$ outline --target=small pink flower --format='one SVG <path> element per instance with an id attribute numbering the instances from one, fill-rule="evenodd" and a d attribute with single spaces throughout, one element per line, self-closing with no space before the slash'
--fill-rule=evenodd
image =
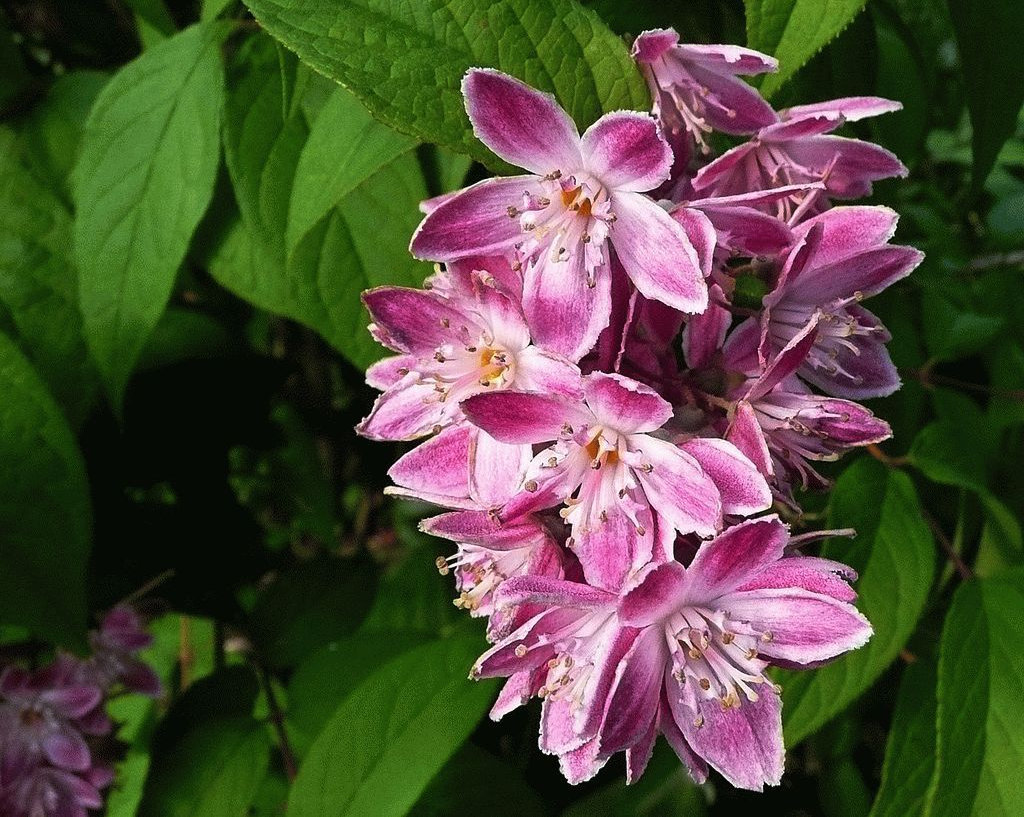
<path id="1" fill-rule="evenodd" d="M 703 196 L 728 196 L 792 185 L 822 182 L 825 188 L 797 194 L 767 206 L 782 219 L 793 224 L 826 208 L 830 199 L 854 199 L 869 195 L 873 181 L 907 174 L 907 169 L 892 153 L 877 145 L 859 140 L 831 135 L 842 123 L 901 109 L 900 103 L 872 97 L 855 97 L 793 108 L 781 113 L 781 121 L 762 128 L 751 140 L 728 151 L 700 170 L 693 180 L 693 188 Z"/>
<path id="2" fill-rule="evenodd" d="M 578 583 L 545 578 L 521 577 L 508 580 L 497 593 L 497 606 L 537 605 L 541 611 L 497 642 L 474 666 L 473 677 L 509 677 L 491 715 L 496 718 L 535 695 L 543 699 L 540 748 L 559 757 L 562 771 L 571 783 L 589 779 L 616 753 L 625 750 L 629 782 L 642 775 L 658 733 L 663 733 L 697 782 L 704 782 L 710 765 L 737 787 L 757 790 L 780 782 L 784 758 L 779 693 L 764 671 L 773 663 L 791 667 L 814 666 L 865 644 L 873 631 L 851 603 L 856 597 L 846 582 L 856 575 L 843 565 L 816 558 L 786 555 L 789 531 L 775 516 L 739 523 L 701 546 L 688 567 L 674 561 L 650 566 L 631 586 L 616 594 Z"/>
<path id="3" fill-rule="evenodd" d="M 552 97 L 498 71 L 471 68 L 462 83 L 466 107 L 477 136 L 502 159 L 531 172 L 527 175 L 484 180 L 433 206 L 412 239 L 411 250 L 416 257 L 444 261 L 475 255 L 514 252 L 523 269 L 523 308 L 536 343 L 577 360 L 593 347 L 608 318 L 610 294 L 609 254 L 613 249 L 633 283 L 644 295 L 685 312 L 701 312 L 706 305 L 706 291 L 692 247 L 682 229 L 642 192 L 654 189 L 668 177 L 673 155 L 650 115 L 626 111 L 606 114 L 580 136 L 573 121 Z"/>
<path id="4" fill-rule="evenodd" d="M 648 386 L 619 375 L 594 372 L 583 379 L 584 402 L 546 395 L 511 392 L 476 396 L 463 405 L 469 420 L 499 441 L 511 444 L 554 443 L 535 456 L 526 473 L 523 492 L 500 511 L 511 518 L 536 509 L 565 503 L 561 515 L 571 527 L 571 542 L 589 582 L 600 587 L 617 590 L 629 574 L 653 559 L 669 559 L 676 532 L 710 536 L 722 528 L 724 514 L 746 515 L 766 509 L 771 503 L 769 488 L 752 464 L 730 444 L 722 440 L 692 439 L 678 446 L 654 435 L 672 416 L 672 406 Z"/>
<path id="5" fill-rule="evenodd" d="M 776 114 L 755 89 L 736 77 L 776 71 L 779 63 L 773 58 L 753 50 L 732 45 L 704 45 L 680 44 L 675 29 L 657 29 L 643 32 L 635 41 L 632 52 L 651 88 L 654 101 L 654 110 L 675 147 L 684 134 L 706 154 L 711 152 L 705 137 L 714 130 L 732 134 L 752 133 L 777 121 Z"/>

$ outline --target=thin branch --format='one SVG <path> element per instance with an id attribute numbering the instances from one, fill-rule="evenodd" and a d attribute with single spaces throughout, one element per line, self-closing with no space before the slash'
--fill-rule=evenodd
<path id="1" fill-rule="evenodd" d="M 1008 389 L 980 384 L 962 380 L 933 372 L 930 367 L 926 366 L 921 368 L 905 368 L 900 370 L 901 374 L 916 380 L 927 388 L 939 385 L 943 385 L 967 391 L 981 393 L 1019 402 L 1024 402 L 1024 389 Z"/>
<path id="2" fill-rule="evenodd" d="M 934 534 L 937 541 L 963 580 L 969 581 L 976 577 L 973 570 L 966 564 L 937 520 L 922 508 L 922 515 Z"/>
<path id="3" fill-rule="evenodd" d="M 290 784 L 294 781 L 298 772 L 298 765 L 287 734 L 284 716 L 274 691 L 272 678 L 264 665 L 257 662 L 257 667 L 267 700 L 271 723 L 277 738 L 286 776 Z"/>
<path id="4" fill-rule="evenodd" d="M 898 468 L 908 463 L 907 457 L 893 457 L 887 454 L 876 444 L 870 444 L 866 446 L 867 452 L 876 459 L 889 467 Z"/>
<path id="5" fill-rule="evenodd" d="M 980 256 L 972 260 L 966 265 L 965 269 L 972 272 L 981 271 L 1003 267 L 1024 266 L 1024 250 L 1018 250 L 1004 253 L 997 253 Z"/>

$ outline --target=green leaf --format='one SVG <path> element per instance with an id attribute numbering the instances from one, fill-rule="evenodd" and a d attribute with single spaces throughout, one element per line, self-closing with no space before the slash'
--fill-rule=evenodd
<path id="1" fill-rule="evenodd" d="M 987 347 L 1005 326 L 1005 320 L 999 316 L 981 314 L 963 305 L 956 304 L 944 295 L 929 289 L 923 297 L 923 317 L 925 342 L 932 357 L 941 360 L 953 360 L 969 356 Z"/>
<path id="2" fill-rule="evenodd" d="M 357 187 L 399 156 L 415 147 L 415 141 L 388 128 L 375 121 L 356 97 L 343 88 L 337 88 L 317 116 L 300 155 L 292 188 L 286 235 L 289 252 L 293 252 L 304 237 L 337 205 Z"/>
<path id="3" fill-rule="evenodd" d="M 84 464 L 67 422 L 28 360 L 5 335 L 0 337 L 0 532 L 0 623 L 24 626 L 41 639 L 76 648 L 84 647 L 86 623 L 85 575 L 91 540 L 91 506 Z"/>
<path id="4" fill-rule="evenodd" d="M 328 4 L 302 0 L 248 0 L 247 4 L 261 24 L 314 68 L 350 89 L 384 123 L 421 140 L 442 144 L 491 163 L 495 157 L 472 135 L 459 86 L 466 69 L 476 66 L 494 67 L 519 77 L 532 85 L 554 93 L 581 127 L 588 126 L 604 112 L 625 108 L 647 110 L 650 104 L 647 89 L 623 41 L 616 37 L 592 11 L 571 0 L 341 0 Z"/>
<path id="5" fill-rule="evenodd" d="M 824 3 L 819 0 L 744 0 L 747 20 L 747 46 L 777 57 L 779 64 L 779 72 L 766 76 L 759 88 L 766 97 L 773 95 L 793 75 L 851 22 L 864 7 L 866 0 L 828 0 Z"/>
<path id="6" fill-rule="evenodd" d="M 1024 814 L 1024 789 L 1019 784 L 1019 773 L 1024 760 L 1024 735 L 1019 722 L 1019 703 L 1024 697 L 1024 642 L 1021 627 L 1021 611 L 1024 607 L 1024 569 L 1019 568 L 985 579 L 968 582 L 958 587 L 944 625 L 938 673 L 937 760 L 926 813 L 929 817 L 983 817 Z"/>
<path id="7" fill-rule="evenodd" d="M 325 557 L 297 565 L 283 574 L 260 595 L 252 614 L 252 634 L 262 659 L 276 667 L 294 666 L 323 645 L 355 631 L 370 608 L 376 587 L 375 574 L 365 565 Z"/>
<path id="8" fill-rule="evenodd" d="M 425 634 L 396 631 L 392 632 L 357 633 L 331 642 L 307 658 L 298 666 L 289 683 L 287 698 L 289 703 L 288 718 L 293 746 L 299 755 L 305 755 L 309 747 L 328 722 L 335 709 L 364 679 L 387 662 L 427 641 Z"/>
<path id="9" fill-rule="evenodd" d="M 289 817 L 399 817 L 407 813 L 434 776 L 468 736 L 488 708 L 495 689 L 493 682 L 469 682 L 465 676 L 482 646 L 477 638 L 460 638 L 429 643 L 395 659 L 367 678 L 342 702 L 304 760 L 289 798 Z"/>
<path id="10" fill-rule="evenodd" d="M 140 40 L 144 48 L 150 48 L 164 40 L 175 32 L 176 26 L 163 0 L 125 0 L 129 8 L 133 11 Z"/>
<path id="11" fill-rule="evenodd" d="M 40 375 L 74 427 L 81 425 L 92 403 L 98 386 L 97 374 L 89 359 L 78 304 L 78 276 L 68 255 L 71 227 L 70 215 L 60 201 L 36 180 L 20 162 L 14 134 L 6 129 L 0 129 L 0 303 L 8 313 L 15 339 L 35 365 Z"/>
<path id="12" fill-rule="evenodd" d="M 870 817 L 921 817 L 935 762 L 935 733 L 937 668 L 934 659 L 921 658 L 904 669 L 897 697 L 886 748 L 881 784 L 870 813 Z"/>
<path id="13" fill-rule="evenodd" d="M 1007 77 L 1016 76 L 1019 63 L 1017 52 L 1024 37 L 1024 19 L 1016 0 L 949 0 L 949 8 L 958 45 L 965 85 L 965 96 L 972 123 L 973 183 L 979 189 L 989 174 L 1004 143 L 1014 132 L 1024 96 L 1024 83 L 1006 81 Z"/>
<path id="14" fill-rule="evenodd" d="M 932 535 L 921 513 L 918 496 L 908 475 L 889 469 L 872 459 L 859 459 L 842 473 L 834 487 L 829 516 L 829 528 L 855 528 L 858 534 L 852 544 L 844 540 L 832 540 L 824 550 L 824 555 L 851 565 L 859 573 L 857 606 L 873 624 L 875 633 L 867 645 L 814 672 L 782 673 L 786 742 L 792 746 L 814 732 L 867 690 L 897 655 L 911 635 L 924 608 L 936 569 Z"/>
<path id="15" fill-rule="evenodd" d="M 88 121 L 75 174 L 76 217 L 73 242 L 80 272 L 81 305 L 90 349 L 101 371 L 113 405 L 120 407 L 126 382 L 147 339 L 164 309 L 193 234 L 211 198 L 219 159 L 219 135 L 223 90 L 220 42 L 226 30 L 221 24 L 203 24 L 191 27 L 156 46 L 117 73 L 99 95 Z"/>
<path id="16" fill-rule="evenodd" d="M 204 22 L 211 21 L 222 15 L 223 13 L 235 4 L 236 0 L 202 0 L 200 18 Z"/>

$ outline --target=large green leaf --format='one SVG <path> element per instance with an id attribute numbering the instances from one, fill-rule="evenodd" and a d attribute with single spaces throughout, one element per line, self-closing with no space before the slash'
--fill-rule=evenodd
<path id="1" fill-rule="evenodd" d="M 932 535 L 921 513 L 918 497 L 910 479 L 903 473 L 888 469 L 873 459 L 861 459 L 845 470 L 835 484 L 829 518 L 829 527 L 857 529 L 855 541 L 833 540 L 825 550 L 825 555 L 851 565 L 858 571 L 858 606 L 871 622 L 875 631 L 870 643 L 823 668 L 803 673 L 784 673 L 784 719 L 788 744 L 795 744 L 822 726 L 864 692 L 896 657 L 912 633 L 923 610 L 936 568 Z"/>
<path id="2" fill-rule="evenodd" d="M 1024 569 L 1018 568 L 989 578 L 969 582 L 959 586 L 944 625 L 938 675 L 938 700 L 936 765 L 926 813 L 930 817 L 985 817 L 1024 814 L 1024 789 L 1018 780 L 1024 760 L 1024 731 L 1020 727 L 1019 707 L 1024 694 Z"/>
<path id="3" fill-rule="evenodd" d="M 358 99 L 345 89 L 339 87 L 333 93 L 316 118 L 299 158 L 292 187 L 287 229 L 287 244 L 290 251 L 338 204 L 357 187 L 394 159 L 415 147 L 415 141 L 384 126 L 372 118 Z"/>
<path id="4" fill-rule="evenodd" d="M 223 85 L 220 44 L 226 28 L 218 24 L 201 24 L 190 28 L 153 47 L 116 74 L 100 94 L 88 120 L 75 173 L 76 218 L 73 242 L 80 272 L 81 305 L 89 344 L 115 407 L 121 403 L 126 382 L 147 339 L 164 310 L 194 231 L 210 200 L 218 166 Z"/>
<path id="5" fill-rule="evenodd" d="M 935 734 L 937 669 L 935 659 L 921 658 L 904 670 L 892 718 L 882 774 L 882 781 L 869 817 L 919 817 L 922 813 L 935 762 Z"/>
<path id="6" fill-rule="evenodd" d="M 973 173 L 975 186 L 979 188 L 989 174 L 1004 143 L 1014 132 L 1024 96 L 1024 83 L 1006 80 L 1019 74 L 1019 47 L 1024 38 L 1024 18 L 1017 0 L 949 0 L 949 8 L 958 45 L 966 89 L 965 95 L 973 129 L 972 148 L 974 164 Z"/>
<path id="7" fill-rule="evenodd" d="M 21 163 L 13 132 L 0 128 L 0 303 L 7 311 L 17 341 L 33 363 L 74 427 L 84 419 L 96 393 L 97 377 L 87 352 L 78 304 L 77 272 L 67 254 L 72 222 L 68 211 L 53 193 L 38 182 Z"/>
<path id="8" fill-rule="evenodd" d="M 762 94 L 770 97 L 794 74 L 845 28 L 864 7 L 866 0 L 744 0 L 747 22 L 747 43 L 750 47 L 775 56 L 779 62 L 779 71 L 766 77 L 761 85 Z"/>
<path id="9" fill-rule="evenodd" d="M 11 340 L 0 333 L 0 531 L 0 623 L 22 625 L 42 639 L 79 648 L 84 642 L 86 623 L 85 574 L 91 539 L 91 508 L 84 464 L 66 420 L 33 368 Z"/>
<path id="10" fill-rule="evenodd" d="M 457 638 L 430 643 L 409 651 L 372 674 L 342 702 L 304 760 L 290 796 L 288 810 L 289 817 L 399 817 L 407 813 L 434 776 L 468 736 L 487 709 L 493 694 L 494 682 L 475 683 L 465 677 L 481 646 L 477 638 Z"/>
<path id="11" fill-rule="evenodd" d="M 247 4 L 261 24 L 314 68 L 351 89 L 382 122 L 425 141 L 443 144 L 487 162 L 494 158 L 472 135 L 460 92 L 461 79 L 468 67 L 493 66 L 555 94 L 582 127 L 590 124 L 604 112 L 624 108 L 647 109 L 650 103 L 646 87 L 623 42 L 606 27 L 595 13 L 572 0 L 340 0 L 328 4 L 311 0 L 247 0 Z"/>

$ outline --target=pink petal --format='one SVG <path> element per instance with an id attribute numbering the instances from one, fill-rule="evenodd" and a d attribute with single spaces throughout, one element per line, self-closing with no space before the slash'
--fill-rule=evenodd
<path id="1" fill-rule="evenodd" d="M 688 67 L 689 76 L 708 91 L 709 103 L 705 106 L 704 115 L 710 125 L 716 130 L 731 134 L 751 133 L 777 122 L 777 115 L 772 108 L 751 85 L 723 71 L 718 65 L 693 61 Z"/>
<path id="2" fill-rule="evenodd" d="M 611 691 L 606 715 L 599 734 L 600 750 L 603 754 L 610 754 L 627 749 L 652 731 L 657 715 L 664 670 L 667 660 L 663 630 L 658 627 L 648 627 L 641 633 L 619 664 Z"/>
<path id="3" fill-rule="evenodd" d="M 388 472 L 389 477 L 400 487 L 424 496 L 433 497 L 438 504 L 448 504 L 447 500 L 464 500 L 470 496 L 469 475 L 469 449 L 473 430 L 469 425 L 462 424 L 447 429 L 413 449 L 397 460 Z"/>
<path id="4" fill-rule="evenodd" d="M 636 783 L 644 773 L 652 756 L 657 733 L 657 715 L 645 733 L 631 746 L 626 749 L 626 779 L 627 785 Z"/>
<path id="5" fill-rule="evenodd" d="M 762 369 L 758 356 L 758 350 L 761 334 L 761 326 L 756 316 L 747 319 L 742 322 L 729 334 L 723 347 L 723 353 L 727 369 L 734 372 L 750 375 L 757 375 Z"/>
<path id="6" fill-rule="evenodd" d="M 355 428 L 360 435 L 376 440 L 411 440 L 434 432 L 438 426 L 443 426 L 459 415 L 458 406 L 440 402 L 433 385 L 421 383 L 417 372 L 411 372 L 377 398 L 370 414 Z"/>
<path id="7" fill-rule="evenodd" d="M 707 780 L 708 772 L 708 765 L 693 749 L 686 741 L 674 717 L 673 708 L 670 704 L 664 692 L 663 694 L 659 714 L 658 727 L 685 767 L 691 777 L 698 785 L 703 783 Z M 666 668 L 666 674 L 664 684 L 665 691 L 671 690 L 673 683 L 678 689 L 678 683 L 671 677 L 670 670 Z M 678 694 L 667 692 L 672 695 L 677 698 Z"/>
<path id="8" fill-rule="evenodd" d="M 819 172 L 830 168 L 826 184 L 830 195 L 841 198 L 858 198 L 870 190 L 869 182 L 892 177 L 906 177 L 908 170 L 892 152 L 872 143 L 838 136 L 828 135 L 789 142 L 786 146 L 786 150 L 796 163 Z"/>
<path id="9" fill-rule="evenodd" d="M 606 266 L 597 268 L 593 284 L 588 279 L 582 252 L 576 251 L 567 263 L 557 263 L 544 260 L 529 265 L 525 274 L 523 293 L 523 305 L 534 341 L 539 346 L 564 356 L 572 361 L 577 361 L 593 348 L 601 332 L 608 323 L 611 307 L 611 277 Z"/>
<path id="10" fill-rule="evenodd" d="M 592 586 L 617 593 L 633 569 L 649 561 L 652 554 L 653 531 L 646 529 L 643 535 L 638 533 L 634 524 L 624 513 L 613 510 L 608 513 L 607 518 L 591 530 L 582 532 L 574 531 L 575 542 L 571 548 L 578 558 L 586 580 Z"/>
<path id="11" fill-rule="evenodd" d="M 775 475 L 771 457 L 763 431 L 753 409 L 749 403 L 742 401 L 737 403 L 733 419 L 726 432 L 726 439 L 734 445 L 756 466 L 761 474 L 769 479 Z"/>
<path id="12" fill-rule="evenodd" d="M 863 96 L 842 98 L 804 105 L 794 106 L 781 112 L 784 119 L 789 119 L 822 113 L 838 113 L 845 121 L 857 121 L 861 119 L 901 110 L 903 107 L 902 103 L 878 97 Z"/>
<path id="13" fill-rule="evenodd" d="M 741 169 L 746 159 L 761 147 L 756 140 L 750 140 L 730 149 L 698 171 L 692 181 L 693 189 L 706 194 Z"/>
<path id="14" fill-rule="evenodd" d="M 772 634 L 769 641 L 762 641 L 758 648 L 761 654 L 799 664 L 809 664 L 832 659 L 845 652 L 863 646 L 872 635 L 871 624 L 851 604 L 799 588 L 739 591 L 719 600 L 732 617 L 748 622 L 757 629 Z"/>
<path id="15" fill-rule="evenodd" d="M 682 342 L 684 355 L 688 367 L 695 369 L 702 368 L 710 364 L 724 344 L 725 338 L 732 321 L 732 316 L 728 309 L 718 304 L 726 302 L 724 294 L 718 284 L 712 284 L 709 289 L 709 306 L 703 313 L 690 317 L 683 330 Z"/>
<path id="16" fill-rule="evenodd" d="M 42 747 L 47 759 L 57 767 L 74 771 L 83 771 L 89 768 L 91 761 L 90 751 L 82 736 L 76 731 L 69 727 L 62 731 L 48 734 L 42 741 Z"/>
<path id="17" fill-rule="evenodd" d="M 701 726 L 696 726 L 697 716 L 677 711 L 676 721 L 690 746 L 733 785 L 739 788 L 761 791 L 764 785 L 777 785 L 781 780 L 784 764 L 780 698 L 769 689 L 760 694 L 756 702 L 743 701 L 738 708 L 723 709 L 718 700 L 701 700 L 699 714 Z"/>
<path id="18" fill-rule="evenodd" d="M 420 224 L 411 240 L 410 250 L 417 258 L 442 261 L 473 255 L 484 255 L 506 250 L 524 238 L 518 219 L 508 216 L 508 208 L 521 206 L 523 193 L 535 187 L 537 180 L 535 176 L 516 176 L 512 177 L 486 179 L 458 193 L 431 211 Z"/>
<path id="19" fill-rule="evenodd" d="M 856 573 L 848 567 L 838 562 L 816 557 L 792 556 L 783 558 L 761 572 L 739 588 L 740 591 L 772 588 L 776 589 L 801 588 L 810 592 L 831 597 L 839 601 L 850 602 L 854 601 L 857 595 L 848 582 L 856 579 Z"/>
<path id="20" fill-rule="evenodd" d="M 578 403 L 561 396 L 508 391 L 474 395 L 461 403 L 461 407 L 469 421 L 500 441 L 514 444 L 537 443 L 559 439 L 566 423 L 576 427 L 584 427 L 593 421 L 593 415 Z"/>
<path id="21" fill-rule="evenodd" d="M 683 312 L 700 313 L 707 307 L 707 290 L 696 253 L 684 231 L 664 210 L 648 198 L 638 193 L 616 193 L 612 200 L 612 207 L 617 219 L 611 229 L 611 240 L 618 258 L 632 281 L 645 297 L 659 301 Z"/>
<path id="22" fill-rule="evenodd" d="M 671 218 L 682 226 L 697 256 L 699 268 L 705 278 L 710 276 L 712 268 L 717 239 L 716 229 L 709 217 L 699 210 L 688 207 L 679 207 L 671 212 Z"/>
<path id="23" fill-rule="evenodd" d="M 608 757 L 598 753 L 598 743 L 595 737 L 579 748 L 560 756 L 559 765 L 563 775 L 569 783 L 575 785 L 592 779 L 607 763 Z"/>
<path id="24" fill-rule="evenodd" d="M 619 619 L 626 625 L 639 628 L 646 627 L 662 620 L 681 606 L 684 601 L 684 596 L 686 569 L 678 562 L 672 561 L 649 568 L 638 585 L 624 595 L 619 606 Z"/>
<path id="25" fill-rule="evenodd" d="M 710 536 L 717 532 L 721 524 L 722 510 L 717 488 L 692 457 L 671 443 L 645 435 L 635 446 L 642 449 L 634 469 L 649 502 L 656 513 L 681 533 L 696 533 L 701 536 Z M 645 464 L 652 466 L 650 470 L 643 468 Z"/>
<path id="26" fill-rule="evenodd" d="M 787 297 L 817 305 L 826 304 L 834 299 L 850 297 L 859 291 L 865 298 L 874 295 L 906 276 L 923 261 L 923 253 L 911 247 L 895 246 L 882 246 L 859 254 L 828 266 L 818 266 L 816 262 L 813 269 L 809 269 L 788 287 Z"/>
<path id="27" fill-rule="evenodd" d="M 421 356 L 431 356 L 440 344 L 451 341 L 460 327 L 468 327 L 474 336 L 478 335 L 480 330 L 465 314 L 440 297 L 422 290 L 398 287 L 379 287 L 363 292 L 362 299 L 375 325 L 375 336 L 378 341 L 396 351 Z"/>
<path id="28" fill-rule="evenodd" d="M 409 355 L 397 355 L 388 357 L 373 364 L 367 369 L 365 378 L 367 384 L 373 388 L 383 391 L 394 385 L 416 367 L 416 358 Z"/>
<path id="29" fill-rule="evenodd" d="M 535 346 L 529 346 L 515 354 L 515 387 L 520 390 L 560 395 L 577 399 L 582 395 L 580 376 L 578 367 L 560 355 L 546 351 Z"/>
<path id="30" fill-rule="evenodd" d="M 593 411 L 596 419 L 600 424 L 624 433 L 643 433 L 658 430 L 673 414 L 672 406 L 653 389 L 644 384 L 618 374 L 595 372 L 584 378 L 584 391 L 588 405 Z"/>
<path id="31" fill-rule="evenodd" d="M 899 389 L 901 380 L 881 337 L 854 337 L 856 353 L 841 346 L 835 362 L 847 375 L 831 375 L 822 370 L 803 365 L 799 372 L 800 377 L 830 395 L 847 399 L 858 400 L 887 396 Z M 878 319 L 864 308 L 851 305 L 847 309 L 863 325 L 880 326 Z"/>
<path id="32" fill-rule="evenodd" d="M 608 607 L 614 604 L 616 599 L 615 595 L 586 584 L 541 576 L 516 576 L 506 580 L 496 592 L 496 606 L 507 605 L 536 604 L 574 610 L 590 610 Z"/>
<path id="33" fill-rule="evenodd" d="M 780 383 L 795 372 L 804 362 L 817 337 L 819 317 L 816 313 L 808 322 L 769 363 L 761 375 L 748 388 L 744 399 L 755 402 L 769 393 Z"/>
<path id="34" fill-rule="evenodd" d="M 772 57 L 752 49 L 730 44 L 682 44 L 679 53 L 688 60 L 702 65 L 709 69 L 736 74 L 751 75 L 777 71 L 778 61 Z"/>
<path id="35" fill-rule="evenodd" d="M 469 445 L 469 496 L 484 508 L 493 508 L 502 505 L 514 495 L 520 487 L 533 456 L 531 445 L 508 444 L 496 440 L 482 430 L 472 429 Z"/>
<path id="36" fill-rule="evenodd" d="M 821 240 L 815 251 L 814 262 L 816 266 L 825 266 L 843 260 L 863 251 L 876 248 L 888 242 L 895 234 L 899 214 L 890 208 L 881 206 L 836 206 L 798 225 L 794 230 L 794 235 L 803 236 L 816 225 L 820 225 L 822 232 Z"/>
<path id="37" fill-rule="evenodd" d="M 583 746 L 591 736 L 583 736 L 576 731 L 572 711 L 574 703 L 572 697 L 564 695 L 546 698 L 543 703 L 540 725 L 539 745 L 544 754 L 564 754 Z"/>
<path id="38" fill-rule="evenodd" d="M 640 63 L 652 63 L 659 59 L 679 43 L 679 36 L 673 28 L 661 29 L 646 30 L 639 35 L 634 42 L 631 53 L 635 60 Z"/>
<path id="39" fill-rule="evenodd" d="M 702 544 L 686 572 L 686 599 L 693 604 L 708 603 L 732 591 L 755 577 L 759 572 L 780 559 L 789 540 L 789 530 L 775 515 L 740 523 L 731 527 L 715 538 Z"/>
<path id="40" fill-rule="evenodd" d="M 536 693 L 543 682 L 537 678 L 538 673 L 534 671 L 523 671 L 512 674 L 501 689 L 496 700 L 489 713 L 491 720 L 497 721 L 513 710 L 526 704 Z"/>
<path id="41" fill-rule="evenodd" d="M 582 136 L 582 150 L 587 168 L 608 188 L 619 191 L 645 192 L 656 187 L 668 178 L 674 160 L 671 148 L 661 135 L 657 123 L 650 115 L 632 111 L 620 111 L 603 115 Z"/>
<path id="42" fill-rule="evenodd" d="M 511 76 L 492 69 L 472 68 L 465 75 L 462 86 L 467 111 L 476 136 L 503 160 L 542 176 L 559 169 L 567 175 L 581 166 L 581 161 L 578 132 L 573 121 L 551 94 L 544 93 Z"/>
<path id="43" fill-rule="evenodd" d="M 473 511 L 450 512 L 423 520 L 419 527 L 424 532 L 460 543 L 476 545 L 500 551 L 538 545 L 551 538 L 543 524 L 534 517 L 523 517 L 502 523 L 489 511 Z"/>
<path id="44" fill-rule="evenodd" d="M 695 438 L 681 444 L 681 448 L 697 460 L 706 474 L 712 479 L 720 494 L 723 514 L 747 516 L 771 508 L 772 496 L 767 483 L 754 463 L 744 456 L 736 446 L 726 440 L 709 438 Z"/>

